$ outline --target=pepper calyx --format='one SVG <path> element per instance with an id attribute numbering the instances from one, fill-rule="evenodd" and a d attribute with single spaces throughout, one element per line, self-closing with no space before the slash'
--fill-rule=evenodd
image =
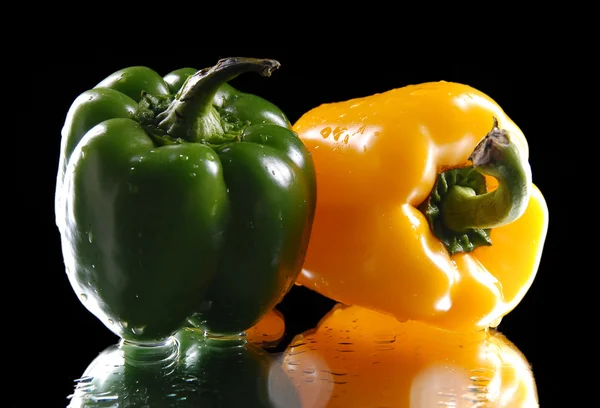
<path id="1" fill-rule="evenodd" d="M 205 143 L 211 145 L 220 145 L 236 139 L 243 131 L 243 125 L 235 120 L 224 120 L 214 103 L 215 96 L 221 86 L 241 74 L 247 72 L 256 72 L 263 76 L 267 77 L 280 66 L 279 62 L 271 59 L 240 58 L 228 58 L 219 60 L 215 66 L 203 69 L 188 78 L 167 108 L 156 116 L 157 126 L 162 129 L 173 138 L 179 138 L 192 142 Z"/>
<path id="2" fill-rule="evenodd" d="M 145 129 L 157 146 L 161 146 L 188 143 L 184 138 L 170 136 L 165 129 L 159 127 L 159 120 L 156 118 L 167 109 L 175 98 L 171 95 L 162 95 L 156 96 L 142 91 L 142 96 L 137 109 L 134 115 L 134 119 Z M 197 142 L 202 143 L 215 147 L 221 144 L 240 141 L 244 130 L 250 125 L 250 121 L 242 121 L 234 115 L 223 108 L 213 105 L 217 118 L 224 133 L 208 138 L 201 139 Z"/>
<path id="3" fill-rule="evenodd" d="M 491 245 L 489 238 L 489 229 L 505 226 L 517 220 L 526 210 L 530 198 L 532 182 L 531 168 L 517 138 L 508 131 L 499 127 L 498 120 L 493 116 L 493 127 L 476 146 L 469 158 L 473 166 L 466 167 L 465 174 L 449 171 L 441 173 L 431 194 L 421 206 L 424 213 L 429 218 L 432 231 L 439 239 L 443 241 L 451 254 L 457 251 L 456 245 L 448 241 L 448 237 L 465 234 L 470 238 L 469 242 L 485 245 Z M 485 192 L 485 176 L 494 177 L 499 185 L 491 192 Z M 482 187 L 468 185 L 471 178 L 481 178 Z M 471 246 L 465 240 L 466 246 L 459 245 L 467 249 Z M 430 208 L 432 201 L 436 208 Z M 454 176 L 458 182 L 453 184 Z M 440 221 L 444 228 L 437 225 Z M 460 185 L 466 182 L 467 186 Z M 465 181 L 459 181 L 462 177 Z"/>
<path id="4" fill-rule="evenodd" d="M 157 116 L 166 110 L 173 100 L 173 95 L 153 95 L 143 91 L 136 111 L 134 115 L 134 120 L 138 122 L 144 129 L 157 146 L 162 146 L 186 143 L 184 139 L 178 138 L 174 138 L 168 135 L 166 131 L 158 127 Z"/>
<path id="5" fill-rule="evenodd" d="M 483 194 L 487 192 L 486 180 L 482 174 L 475 170 L 473 166 L 450 169 L 439 173 L 436 181 L 431 193 L 423 203 L 418 208 L 425 216 L 434 235 L 444 244 L 450 255 L 461 252 L 470 252 L 480 246 L 489 246 L 492 244 L 491 237 L 491 229 L 475 228 L 470 228 L 463 231 L 455 231 L 447 228 L 443 221 L 442 212 L 444 198 L 450 189 L 456 186 L 468 190 L 474 195 Z"/>

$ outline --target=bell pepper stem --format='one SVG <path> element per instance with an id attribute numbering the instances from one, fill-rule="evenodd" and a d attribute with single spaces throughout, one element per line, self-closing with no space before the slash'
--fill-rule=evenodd
<path id="1" fill-rule="evenodd" d="M 469 158 L 475 170 L 485 175 L 494 177 L 498 182 L 498 187 L 493 191 L 478 195 L 470 188 L 457 185 L 452 186 L 444 196 L 440 205 L 443 223 L 447 228 L 457 232 L 461 232 L 470 229 L 486 229 L 498 227 L 508 224 L 516 220 L 524 213 L 529 201 L 532 179 L 531 170 L 527 159 L 511 138 L 510 132 L 498 128 L 498 120 L 494 118 L 493 128 L 478 144 Z"/>
<path id="2" fill-rule="evenodd" d="M 280 66 L 279 62 L 271 59 L 260 59 L 239 57 L 220 59 L 215 66 L 203 69 L 188 78 L 167 109 L 157 116 L 158 127 L 166 131 L 168 135 L 175 139 L 182 139 L 189 142 L 198 142 L 214 144 L 219 144 L 225 142 L 223 138 L 225 133 L 222 125 L 219 114 L 213 105 L 213 99 L 221 85 L 233 79 L 242 73 L 252 71 L 257 72 L 266 77 L 270 76 L 272 72 Z"/>

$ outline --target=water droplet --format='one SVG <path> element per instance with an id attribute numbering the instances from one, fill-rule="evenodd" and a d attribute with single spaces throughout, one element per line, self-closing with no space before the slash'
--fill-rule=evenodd
<path id="1" fill-rule="evenodd" d="M 132 328 L 132 333 L 138 335 L 143 335 L 143 334 L 145 330 L 146 326 L 138 326 L 140 327 L 136 327 Z"/>
<path id="2" fill-rule="evenodd" d="M 94 402 L 100 403 L 113 401 L 117 401 L 119 398 L 119 396 L 117 395 L 98 395 L 94 396 L 91 396 L 91 400 Z"/>
<path id="3" fill-rule="evenodd" d="M 331 133 L 331 127 L 325 127 L 327 128 L 323 128 L 320 133 L 323 138 L 326 139 Z"/>
<path id="4" fill-rule="evenodd" d="M 347 129 L 344 127 L 339 127 L 339 126 L 335 128 L 333 132 L 335 142 L 336 141 L 338 141 L 340 137 Z"/>
<path id="5" fill-rule="evenodd" d="M 135 167 L 131 167 L 130 170 L 130 174 L 133 174 L 131 175 L 135 174 L 135 169 L 136 171 Z"/>
<path id="6" fill-rule="evenodd" d="M 95 269 L 96 268 L 95 264 L 93 264 L 91 265 L 92 269 Z"/>
<path id="7" fill-rule="evenodd" d="M 114 325 L 114 321 L 112 319 L 108 319 L 108 323 L 112 325 L 113 323 Z"/>
<path id="8" fill-rule="evenodd" d="M 93 381 L 93 377 L 91 376 L 81 376 L 83 377 L 74 380 L 74 382 L 79 384 L 82 383 L 88 383 Z"/>
<path id="9" fill-rule="evenodd" d="M 396 340 L 396 335 L 394 334 L 387 335 L 385 334 L 381 334 L 383 335 L 378 335 L 374 341 L 375 344 L 384 345 L 389 345 L 395 342 Z"/>
<path id="10" fill-rule="evenodd" d="M 193 172 L 191 173 L 190 174 L 191 177 L 195 177 L 198 175 L 194 172 Z"/>
<path id="11" fill-rule="evenodd" d="M 85 302 L 87 299 L 87 295 L 83 293 L 79 295 L 81 296 L 80 297 L 81 301 Z"/>
<path id="12" fill-rule="evenodd" d="M 128 322 L 124 321 L 120 321 L 119 324 L 120 326 L 124 328 L 128 328 Z"/>
<path id="13" fill-rule="evenodd" d="M 199 165 L 197 164 L 193 164 L 193 168 L 199 168 Z"/>

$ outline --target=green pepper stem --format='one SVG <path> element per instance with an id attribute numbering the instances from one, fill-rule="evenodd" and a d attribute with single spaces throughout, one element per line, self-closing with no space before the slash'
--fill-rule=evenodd
<path id="1" fill-rule="evenodd" d="M 452 186 L 442 200 L 441 209 L 443 222 L 446 227 L 457 232 L 478 228 L 485 229 L 503 226 L 516 220 L 524 213 L 529 201 L 532 178 L 530 166 L 526 158 L 511 138 L 510 134 L 505 130 L 499 129 L 497 119 L 494 118 L 493 128 L 478 144 L 469 158 L 473 165 L 474 169 L 485 175 L 491 176 L 497 179 L 498 187 L 494 191 L 478 195 L 470 188 L 456 185 Z"/>
<path id="2" fill-rule="evenodd" d="M 219 60 L 215 66 L 201 70 L 188 78 L 167 109 L 157 116 L 158 127 L 164 130 L 173 138 L 178 138 L 191 142 L 204 142 L 214 144 L 219 144 L 224 133 L 219 114 L 213 105 L 213 99 L 221 85 L 233 79 L 242 73 L 252 71 L 257 72 L 266 77 L 270 76 L 272 72 L 280 66 L 279 62 L 271 59 L 262 59 L 236 57 Z"/>

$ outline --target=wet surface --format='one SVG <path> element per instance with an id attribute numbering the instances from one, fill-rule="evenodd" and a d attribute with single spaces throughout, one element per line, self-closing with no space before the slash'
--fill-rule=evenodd
<path id="1" fill-rule="evenodd" d="M 284 316 L 276 309 L 244 335 L 225 339 L 206 338 L 198 329 L 184 329 L 161 347 L 142 347 L 122 342 L 107 348 L 95 358 L 75 384 L 74 391 L 68 398 L 68 407 L 252 407 L 295 408 L 367 407 L 378 408 L 471 407 L 480 408 L 503 407 L 538 407 L 536 384 L 526 358 L 509 340 L 495 330 L 472 333 L 451 333 L 415 323 L 399 323 L 395 319 L 360 307 L 336 305 L 314 328 L 296 335 L 282 351 L 278 347 L 285 334 Z"/>

